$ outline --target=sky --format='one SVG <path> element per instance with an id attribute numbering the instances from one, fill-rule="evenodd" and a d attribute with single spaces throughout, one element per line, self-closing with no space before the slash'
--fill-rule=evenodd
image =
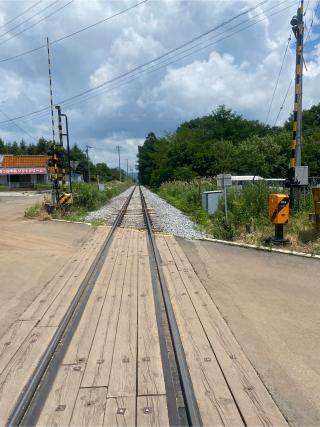
<path id="1" fill-rule="evenodd" d="M 291 31 L 290 20 L 295 13 L 299 2 L 291 0 L 181 0 L 14 0 L 0 1 L 0 122 L 4 122 L 50 106 L 46 38 L 50 41 L 50 51 L 54 105 L 59 103 L 68 117 L 71 144 L 76 143 L 83 149 L 88 145 L 91 159 L 96 163 L 102 161 L 115 168 L 118 164 L 116 146 L 121 146 L 121 165 L 125 170 L 127 158 L 130 170 L 135 168 L 137 148 L 151 130 L 161 137 L 174 131 L 183 121 L 213 112 L 221 103 L 250 119 L 255 119 L 272 124 L 282 124 L 293 108 L 293 78 L 295 62 L 295 40 Z M 320 11 L 319 0 L 305 0 L 305 32 L 304 109 L 320 102 Z M 0 138 L 8 141 L 24 139 L 28 144 L 41 137 L 52 138 L 50 109 L 43 112 L 5 123 L 0 123 Z M 104 22 L 66 38 L 64 37 L 103 20 Z M 179 46 L 183 47 L 166 56 L 162 56 Z M 274 98 L 271 104 L 278 77 L 280 75 Z M 84 92 L 83 97 L 71 98 Z"/>

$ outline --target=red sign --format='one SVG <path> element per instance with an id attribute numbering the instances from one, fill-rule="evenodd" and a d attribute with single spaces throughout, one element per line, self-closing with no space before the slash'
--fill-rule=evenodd
<path id="1" fill-rule="evenodd" d="M 32 175 L 43 174 L 47 174 L 47 169 L 44 167 L 25 167 L 21 168 L 15 167 L 0 167 L 0 175 Z"/>

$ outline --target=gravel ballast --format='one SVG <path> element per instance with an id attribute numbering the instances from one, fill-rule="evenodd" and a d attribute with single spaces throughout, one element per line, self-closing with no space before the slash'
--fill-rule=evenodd
<path id="1" fill-rule="evenodd" d="M 196 225 L 185 215 L 182 212 L 171 205 L 154 193 L 153 193 L 144 187 L 142 189 L 148 207 L 152 208 L 156 212 L 158 219 L 159 224 L 163 231 L 174 234 L 173 235 L 187 239 L 198 239 L 202 238 L 206 235 L 200 231 L 196 230 Z"/>
<path id="2" fill-rule="evenodd" d="M 157 228 L 158 228 L 165 232 L 170 233 L 176 236 L 188 239 L 199 239 L 205 237 L 205 234 L 197 230 L 195 225 L 187 216 L 154 193 L 143 187 L 142 190 L 148 207 L 153 210 L 157 217 Z M 110 200 L 110 202 L 98 210 L 90 213 L 86 218 L 86 221 L 99 220 L 106 221 L 107 225 L 112 225 L 116 215 L 132 190 L 132 187 Z"/>
<path id="3" fill-rule="evenodd" d="M 98 220 L 105 221 L 108 225 L 112 225 L 113 221 L 129 195 L 132 192 L 133 186 L 132 186 L 117 196 L 113 197 L 106 205 L 99 209 L 88 214 L 86 218 L 86 221 Z"/>
<path id="4" fill-rule="evenodd" d="M 200 239 L 206 236 L 205 234 L 197 230 L 195 224 L 185 215 L 180 211 L 144 187 L 142 189 L 147 205 L 150 210 L 153 210 L 157 217 L 157 227 L 163 231 L 185 239 Z M 96 211 L 92 212 L 86 217 L 86 221 L 98 220 L 107 222 L 105 224 L 112 225 L 113 221 L 132 190 L 132 186 L 127 190 L 110 200 L 110 202 Z"/>

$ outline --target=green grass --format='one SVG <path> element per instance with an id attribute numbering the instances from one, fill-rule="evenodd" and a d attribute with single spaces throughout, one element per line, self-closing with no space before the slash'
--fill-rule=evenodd
<path id="1" fill-rule="evenodd" d="M 45 210 L 42 204 L 38 203 L 36 203 L 36 204 L 30 207 L 25 210 L 24 215 L 26 218 L 43 220 L 47 220 L 51 218 L 50 216 Z"/>
<path id="2" fill-rule="evenodd" d="M 69 220 L 70 221 L 84 221 L 89 212 L 98 209 L 108 202 L 112 198 L 124 191 L 132 185 L 132 182 L 128 181 L 124 182 L 114 181 L 107 183 L 105 191 L 99 191 L 95 184 L 81 183 L 73 183 L 73 204 L 62 209 L 58 209 L 50 215 L 46 213 L 44 205 L 38 203 L 25 211 L 25 216 L 29 218 L 35 218 L 44 219 L 45 215 L 52 218 Z M 95 221 L 93 225 L 98 225 L 104 222 L 100 221 Z"/>
<path id="3" fill-rule="evenodd" d="M 203 180 L 199 188 L 199 181 L 187 182 L 178 181 L 163 183 L 158 192 L 161 197 L 191 217 L 198 227 L 215 238 L 225 240 L 230 240 L 259 245 L 266 245 L 274 235 L 274 225 L 269 223 L 268 214 L 268 199 L 269 193 L 283 193 L 285 190 L 270 189 L 265 183 L 261 182 L 246 185 L 241 189 L 228 188 L 227 202 L 228 206 L 228 222 L 225 218 L 223 196 L 220 200 L 218 211 L 211 216 L 201 208 L 201 191 L 217 189 L 215 183 L 210 180 Z M 309 220 L 309 213 L 313 211 L 312 195 L 310 191 L 301 197 L 300 209 L 290 213 L 289 223 L 285 227 L 285 235 L 291 241 L 290 249 L 320 254 L 320 239 L 314 231 L 314 226 Z"/>

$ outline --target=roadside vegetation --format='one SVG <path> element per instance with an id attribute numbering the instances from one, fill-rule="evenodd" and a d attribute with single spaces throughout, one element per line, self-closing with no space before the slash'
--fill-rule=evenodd
<path id="1" fill-rule="evenodd" d="M 221 173 L 230 173 L 234 175 L 257 175 L 267 178 L 287 178 L 292 132 L 291 118 L 284 125 L 271 127 L 254 120 L 248 120 L 222 105 L 209 115 L 194 119 L 181 124 L 176 131 L 160 138 L 151 131 L 147 136 L 143 145 L 139 147 L 138 158 L 139 181 L 143 184 L 155 189 L 159 188 L 163 182 L 178 180 L 189 181 L 196 177 L 213 177 Z M 302 164 L 309 166 L 309 175 L 313 177 L 320 176 L 320 152 L 319 148 L 320 134 L 320 104 L 303 111 L 303 135 Z"/>
<path id="2" fill-rule="evenodd" d="M 214 178 L 217 174 L 228 173 L 235 175 L 243 175 L 260 176 L 264 178 L 287 178 L 292 134 L 292 116 L 281 126 L 270 126 L 255 120 L 248 120 L 222 105 L 210 114 L 182 123 L 174 132 L 158 138 L 152 131 L 148 134 L 138 153 L 138 161 L 139 181 L 155 191 L 166 200 L 187 214 L 205 231 L 216 238 L 239 241 L 261 245 L 267 245 L 274 233 L 274 225 L 270 224 L 268 218 L 268 193 L 273 192 L 284 192 L 288 190 L 270 188 L 262 182 L 246 186 L 240 191 L 233 188 L 228 189 L 228 198 L 229 218 L 225 221 L 223 197 L 221 198 L 219 209 L 213 216 L 201 208 L 201 191 L 217 189 Z M 313 225 L 309 221 L 309 213 L 313 212 L 311 191 L 302 196 L 300 210 L 290 214 L 289 224 L 285 226 L 285 233 L 292 243 L 290 248 L 309 252 L 320 253 L 320 240 L 314 232 Z M 302 164 L 309 166 L 309 176 L 313 178 L 314 183 L 320 183 L 320 103 L 303 112 L 303 133 Z"/>
<path id="3" fill-rule="evenodd" d="M 283 189 L 270 188 L 263 182 L 258 182 L 246 185 L 241 189 L 228 188 L 227 196 L 228 212 L 228 220 L 226 221 L 224 209 L 224 200 L 223 195 L 220 199 L 218 210 L 211 215 L 201 207 L 201 191 L 216 190 L 215 180 L 207 179 L 187 181 L 173 181 L 162 184 L 157 193 L 167 201 L 191 217 L 201 230 L 218 239 L 235 241 L 263 246 L 269 246 L 274 235 L 274 225 L 269 222 L 268 215 L 268 193 L 278 192 L 283 193 Z M 291 241 L 287 249 L 320 254 L 320 239 L 315 231 L 314 226 L 309 220 L 309 213 L 313 212 L 312 196 L 309 190 L 301 199 L 301 205 L 299 210 L 290 214 L 289 222 L 285 227 L 285 236 Z"/>
<path id="4" fill-rule="evenodd" d="M 25 216 L 29 218 L 36 218 L 42 220 L 47 220 L 52 218 L 69 220 L 72 221 L 84 221 L 88 213 L 99 208 L 105 204 L 112 198 L 124 191 L 132 185 L 132 181 L 127 180 L 123 182 L 117 181 L 106 182 L 104 191 L 99 191 L 97 184 L 90 184 L 82 182 L 80 183 L 73 183 L 73 204 L 62 209 L 59 209 L 50 214 L 47 213 L 44 203 L 38 203 L 29 208 L 25 212 Z M 45 197 L 49 200 L 50 194 Z"/>

